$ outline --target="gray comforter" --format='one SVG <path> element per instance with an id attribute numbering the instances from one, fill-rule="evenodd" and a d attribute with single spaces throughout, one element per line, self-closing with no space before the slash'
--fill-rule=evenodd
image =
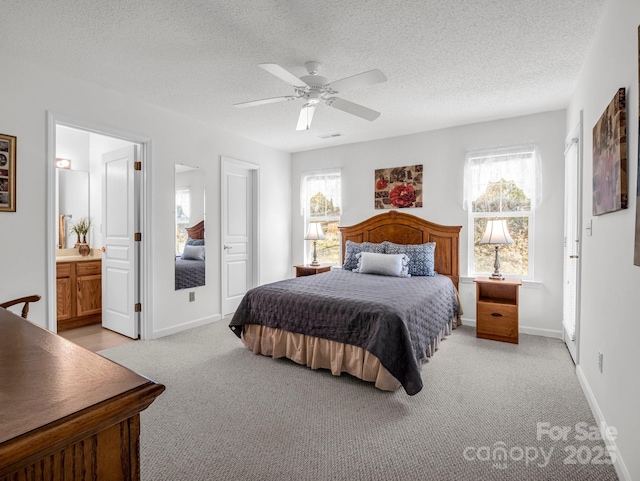
<path id="1" fill-rule="evenodd" d="M 358 346 L 374 354 L 385 368 L 401 383 L 407 393 L 411 395 L 418 393 L 423 387 L 420 371 L 421 363 L 428 348 L 450 320 L 457 317 L 459 308 L 455 287 L 447 276 L 399 278 L 356 273 L 340 270 L 334 270 L 326 273 L 290 279 L 261 286 L 247 292 L 230 322 L 230 327 L 239 338 L 244 324 L 257 324 Z"/>
<path id="2" fill-rule="evenodd" d="M 175 290 L 183 289 L 205 285 L 205 260 L 186 260 L 176 256 L 175 263 Z"/>

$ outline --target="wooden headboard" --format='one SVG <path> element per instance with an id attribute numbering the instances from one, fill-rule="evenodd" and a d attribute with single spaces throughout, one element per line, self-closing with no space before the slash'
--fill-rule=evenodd
<path id="1" fill-rule="evenodd" d="M 393 210 L 370 218 L 353 226 L 339 227 L 341 234 L 342 262 L 343 264 L 346 247 L 346 241 L 380 243 L 384 241 L 388 241 L 399 244 L 420 244 L 430 242 L 436 242 L 435 257 L 435 270 L 440 274 L 450 277 L 457 290 L 460 275 L 459 262 L 459 233 L 462 226 L 445 226 L 433 223 L 412 215 Z"/>
<path id="2" fill-rule="evenodd" d="M 191 227 L 188 227 L 184 230 L 186 230 L 189 238 L 194 239 L 204 239 L 204 220 L 203 220 Z"/>

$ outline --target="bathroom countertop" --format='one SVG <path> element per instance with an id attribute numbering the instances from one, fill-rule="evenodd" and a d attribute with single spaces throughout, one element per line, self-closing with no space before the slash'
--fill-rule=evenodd
<path id="1" fill-rule="evenodd" d="M 81 256 L 76 249 L 70 248 L 72 249 L 56 249 L 56 263 L 65 262 L 74 262 L 93 261 L 102 259 L 102 252 L 98 249 L 91 249 L 90 253 L 86 256 Z"/>

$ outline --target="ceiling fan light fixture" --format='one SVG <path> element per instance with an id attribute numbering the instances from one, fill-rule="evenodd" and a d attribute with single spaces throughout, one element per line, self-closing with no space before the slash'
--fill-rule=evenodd
<path id="1" fill-rule="evenodd" d="M 332 82 L 318 74 L 321 63 L 314 61 L 304 63 L 309 75 L 298 78 L 287 70 L 277 64 L 267 63 L 259 64 L 260 68 L 288 83 L 294 87 L 295 96 L 285 96 L 268 99 L 263 99 L 233 104 L 237 107 L 245 107 L 292 100 L 300 98 L 304 99 L 305 103 L 300 113 L 296 130 L 309 130 L 316 106 L 323 100 L 329 106 L 369 121 L 373 121 L 380 116 L 379 112 L 349 101 L 333 96 L 341 91 L 376 84 L 387 80 L 386 76 L 380 70 L 376 69 L 364 72 Z"/>
<path id="2" fill-rule="evenodd" d="M 307 104 L 313 104 L 311 105 L 317 104 L 319 103 L 321 99 L 321 94 L 316 91 L 312 91 L 307 94 Z"/>

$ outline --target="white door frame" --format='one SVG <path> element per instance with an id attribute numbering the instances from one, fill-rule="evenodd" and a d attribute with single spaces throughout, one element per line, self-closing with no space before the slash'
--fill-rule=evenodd
<path id="1" fill-rule="evenodd" d="M 581 260 L 582 251 L 581 247 L 583 234 L 582 231 L 582 204 L 583 144 L 582 125 L 583 127 L 583 113 L 581 110 L 579 122 L 572 130 L 564 142 L 567 150 L 572 142 L 576 142 L 578 151 L 577 160 L 577 190 L 576 195 L 577 199 L 576 206 L 578 244 L 576 253 L 578 257 L 575 259 L 576 265 L 576 276 L 575 323 L 574 340 L 568 339 L 568 334 L 563 322 L 562 327 L 562 334 L 563 340 L 567 346 L 575 365 L 579 365 L 580 357 L 580 314 L 581 292 Z M 566 247 L 563 252 L 563 264 L 565 261 Z M 565 277 L 563 267 L 563 285 L 567 280 Z M 564 305 L 565 299 L 563 299 L 563 315 L 564 313 Z M 565 242 L 571 241 L 566 238 Z"/>
<path id="2" fill-rule="evenodd" d="M 140 204 L 141 228 L 143 235 L 139 255 L 140 301 L 143 307 L 140 316 L 140 339 L 151 339 L 153 331 L 151 321 L 153 282 L 153 269 L 151 240 L 152 208 L 151 162 L 152 142 L 150 138 L 127 132 L 75 117 L 53 111 L 46 111 L 46 233 L 45 254 L 47 287 L 46 328 L 53 332 L 57 332 L 56 291 L 56 261 L 55 248 L 57 244 L 55 210 L 55 178 L 56 126 L 60 125 L 84 131 L 112 137 L 140 145 L 139 158 L 143 165 L 140 186 Z"/>
<path id="3" fill-rule="evenodd" d="M 260 167 L 259 165 L 225 156 L 221 156 L 220 170 L 220 259 L 222 264 L 224 257 L 224 229 L 225 215 L 224 208 L 226 204 L 224 200 L 225 188 L 224 168 L 225 164 L 232 164 L 253 171 L 252 180 L 252 184 L 253 194 L 252 199 L 253 203 L 252 208 L 252 236 L 251 240 L 252 248 L 252 269 L 253 275 L 251 281 L 254 287 L 259 285 L 260 274 L 259 269 L 259 243 L 258 243 L 260 228 L 259 202 L 260 192 Z M 223 312 L 223 301 L 226 289 L 226 282 L 224 274 L 224 270 L 221 264 L 220 275 L 220 298 L 221 304 L 220 308 Z"/>

